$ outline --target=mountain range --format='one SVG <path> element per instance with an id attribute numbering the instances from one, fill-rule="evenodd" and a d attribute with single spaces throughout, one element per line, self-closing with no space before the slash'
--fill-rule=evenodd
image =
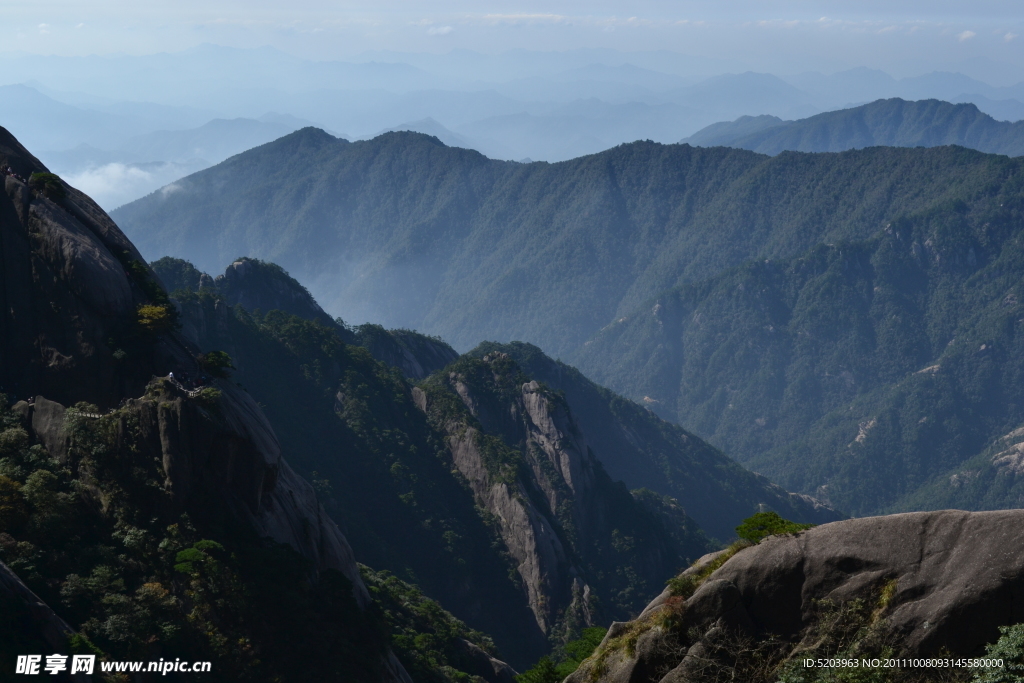
<path id="1" fill-rule="evenodd" d="M 734 61 L 699 60 L 664 51 L 621 53 L 613 50 L 515 51 L 492 55 L 458 51 L 438 56 L 376 52 L 350 61 L 309 61 L 268 48 L 244 49 L 204 44 L 178 53 L 124 57 L 8 56 L 9 72 L 21 79 L 0 103 L 4 123 L 36 150 L 63 152 L 84 144 L 108 150 L 131 135 L 192 128 L 215 119 L 259 119 L 269 110 L 362 139 L 392 129 L 412 129 L 469 147 L 493 158 L 558 161 L 598 152 L 634 139 L 674 142 L 716 122 L 744 116 L 770 115 L 791 120 L 883 98 L 936 99 L 972 103 L 996 119 L 1014 121 L 1024 118 L 1024 91 L 1020 85 L 993 85 L 958 72 L 935 72 L 898 79 L 878 70 L 859 68 L 828 74 L 809 72 L 787 75 L 754 72 Z M 988 66 L 983 76 L 1009 84 L 1013 77 Z M 63 125 L 38 125 L 53 118 L 54 108 L 64 109 Z M 109 184 L 125 184 L 129 177 L 123 175 Z M 22 96 L 34 88 L 30 103 Z"/>
<path id="2" fill-rule="evenodd" d="M 956 200 L 988 204 L 990 191 L 998 196 L 1017 163 L 954 147 L 926 149 L 874 148 L 835 155 L 785 154 L 770 157 L 743 150 L 639 142 L 558 164 L 501 162 L 412 133 L 390 133 L 368 141 L 346 142 L 314 129 L 304 129 L 179 181 L 112 214 L 150 259 L 171 254 L 212 272 L 241 253 L 278 263 L 305 284 L 327 310 L 346 319 L 424 330 L 466 351 L 482 339 L 525 340 L 569 361 L 597 331 L 668 288 L 711 276 L 751 258 L 790 258 L 819 243 L 867 239 L 899 216 L 926 211 Z"/>
<path id="3" fill-rule="evenodd" d="M 581 372 L 714 444 L 739 461 L 796 491 L 830 501 L 837 509 L 860 515 L 922 504 L 917 489 L 962 471 L 964 464 L 1024 423 L 1015 391 L 1014 290 L 1020 160 L 949 146 L 929 148 L 875 147 L 833 154 L 783 153 L 771 157 L 744 150 L 636 143 L 561 164 L 499 162 L 411 133 L 390 133 L 366 142 L 344 143 L 315 130 L 304 130 L 180 182 L 178 191 L 141 200 L 114 213 L 147 254 L 171 253 L 205 262 L 247 243 L 251 252 L 299 270 L 313 292 L 330 292 L 325 309 L 394 326 L 424 329 L 468 350 L 480 339 L 526 340 L 579 367 Z M 993 496 L 977 490 L 966 507 L 995 505 Z M 371 310 L 363 302 L 388 302 Z M 1009 492 L 996 505 L 1012 504 Z"/>
<path id="4" fill-rule="evenodd" d="M 957 212 L 956 205 L 895 220 L 871 240 L 817 246 L 792 259 L 752 261 L 720 275 L 664 293 L 608 326 L 587 345 L 576 364 L 590 376 L 705 437 L 748 466 L 794 490 L 812 493 L 857 516 L 892 510 L 938 509 L 950 504 L 969 509 L 1015 507 L 1019 499 L 1012 454 L 1024 416 L 1017 387 L 1022 351 L 1019 345 L 1021 263 L 1020 198 L 1016 179 L 995 204 Z M 999 476 L 966 490 L 981 465 L 964 463 L 985 450 Z M 938 484 L 945 481 L 949 494 L 927 494 Z"/>
<path id="5" fill-rule="evenodd" d="M 810 523 L 834 520 L 842 515 L 806 496 L 794 495 L 737 465 L 711 446 L 553 361 L 534 347 L 485 345 L 461 357 L 440 339 L 374 325 L 351 326 L 327 316 L 305 288 L 278 266 L 245 257 L 214 278 L 184 261 L 164 257 L 150 266 L 96 203 L 50 173 L 6 131 L 0 130 L 0 161 L 6 172 L 0 211 L 3 315 L 0 319 L 0 597 L 10 618 L 0 622 L 2 655 L 27 645 L 61 653 L 87 651 L 105 660 L 148 656 L 218 662 L 217 680 L 332 680 L 454 683 L 475 675 L 491 683 L 508 683 L 514 671 L 498 654 L 520 667 L 596 625 L 629 618 L 682 567 L 719 545 L 708 533 L 728 538 L 741 518 L 767 508 Z M 308 667 L 297 664 L 316 650 L 333 653 Z M 602 458 L 628 481 L 613 479 Z"/>
<path id="6" fill-rule="evenodd" d="M 103 206 L 110 209 L 149 193 L 179 178 L 210 166 L 238 153 L 273 140 L 311 123 L 285 114 L 264 113 L 257 118 L 219 118 L 209 110 L 186 107 L 133 102 L 99 103 L 90 101 L 70 103 L 60 100 L 67 94 L 51 91 L 40 84 L 0 85 L 0 120 L 37 152 L 47 166 L 86 191 Z"/>
<path id="7" fill-rule="evenodd" d="M 706 536 L 731 537 L 737 520 L 765 507 L 802 520 L 829 521 L 839 515 L 808 497 L 795 496 L 740 467 L 703 441 L 590 381 L 531 346 L 484 344 L 461 358 L 441 340 L 373 325 L 353 327 L 323 317 L 309 294 L 279 267 L 247 258 L 236 262 L 214 279 L 181 260 L 163 258 L 153 268 L 181 304 L 183 333 L 203 347 L 228 351 L 235 366 L 234 377 L 260 402 L 297 470 L 323 486 L 325 506 L 344 531 L 359 561 L 413 582 L 467 623 L 492 635 L 504 655 L 517 665 L 536 659 L 548 638 L 556 641 L 598 621 L 627 616 L 678 567 L 715 546 Z M 419 383 L 411 389 L 359 351 L 364 349 Z M 483 522 L 472 510 L 474 502 L 485 510 Z"/>
<path id="8" fill-rule="evenodd" d="M 973 104 L 953 104 L 937 100 L 910 102 L 895 98 L 851 108 L 828 112 L 795 121 L 787 121 L 768 115 L 742 117 L 733 122 L 713 124 L 684 139 L 683 143 L 708 147 L 717 146 L 737 147 L 771 155 L 787 150 L 807 152 L 836 152 L 873 146 L 930 147 L 945 145 L 958 145 L 985 152 L 1018 156 L 1024 155 L 1024 122 L 1011 123 L 997 120 L 982 112 Z"/>
<path id="9" fill-rule="evenodd" d="M 823 154 L 635 143 L 558 164 L 495 161 L 422 134 L 396 131 L 353 143 L 308 127 L 177 182 L 117 212 L 125 233 L 89 198 L 53 174 L 1 128 L 0 167 L 6 169 L 0 205 L 0 390 L 0 603 L 0 656 L 26 647 L 120 659 L 160 656 L 216 661 L 218 680 L 484 681 L 503 683 L 542 655 L 611 622 L 611 629 L 572 680 L 685 680 L 698 666 L 741 672 L 731 636 L 767 659 L 816 641 L 820 652 L 889 652 L 897 644 L 911 654 L 977 653 L 1016 612 L 1002 609 L 1017 583 L 1012 513 L 926 513 L 826 524 L 843 516 L 951 505 L 979 509 L 1019 505 L 1022 442 L 1020 316 L 1024 190 L 1019 159 L 957 147 L 873 147 Z M 762 545 L 749 529 L 764 518 L 781 523 Z M 231 249 L 262 257 L 225 258 L 222 276 L 209 267 Z M 786 664 L 766 659 L 750 665 L 762 673 Z M 829 599 L 844 595 L 846 612 L 832 614 Z M 979 582 L 963 584 L 946 557 Z M 302 269 L 302 283 L 269 257 Z M 310 291 L 340 294 L 322 307 Z M 581 369 L 545 354 L 544 343 Z M 352 325 L 352 310 L 377 322 Z M 716 552 L 735 533 L 746 539 Z"/>

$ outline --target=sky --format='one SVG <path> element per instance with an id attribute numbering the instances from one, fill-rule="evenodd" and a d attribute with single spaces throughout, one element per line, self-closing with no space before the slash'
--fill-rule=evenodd
<path id="1" fill-rule="evenodd" d="M 363 60 L 390 53 L 443 53 L 460 50 L 494 53 L 511 50 L 557 51 L 584 48 L 609 48 L 626 52 L 665 50 L 722 61 L 740 69 L 796 73 L 809 70 L 829 72 L 857 66 L 879 67 L 898 77 L 938 70 L 958 70 L 1000 86 L 1024 80 L 1024 2 L 1000 0 L 833 1 L 829 2 L 731 0 L 707 1 L 631 0 L 484 2 L 463 0 L 414 1 L 238 0 L 89 0 L 0 0 L 0 51 L 71 55 L 173 52 L 208 43 L 238 47 L 272 46 L 299 57 L 320 60 Z"/>

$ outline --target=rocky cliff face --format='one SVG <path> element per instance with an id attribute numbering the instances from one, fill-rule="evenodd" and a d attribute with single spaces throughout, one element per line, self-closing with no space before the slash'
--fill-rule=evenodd
<path id="1" fill-rule="evenodd" d="M 1024 610 L 1015 598 L 1024 587 L 1024 542 L 1017 531 L 1024 520 L 1024 511 L 990 512 L 940 511 L 848 520 L 825 525 L 794 535 L 774 536 L 738 552 L 707 577 L 695 566 L 677 583 L 656 599 L 636 622 L 614 624 L 598 651 L 567 681 L 574 683 L 585 681 L 675 683 L 710 679 L 727 673 L 741 680 L 775 680 L 793 660 L 805 657 L 879 656 L 930 657 L 941 655 L 973 657 L 984 653 L 984 645 L 999 638 L 998 627 L 1024 622 Z M 758 653 L 757 662 L 742 653 Z"/>
<path id="2" fill-rule="evenodd" d="M 5 391 L 20 397 L 35 396 L 34 405 L 18 404 L 29 438 L 42 444 L 58 462 L 65 458 L 65 406 L 84 400 L 105 409 L 134 396 L 115 413 L 102 419 L 112 421 L 123 442 L 132 431 L 131 452 L 155 459 L 163 475 L 159 505 L 202 518 L 229 520 L 260 536 L 291 547 L 307 560 L 314 576 L 327 569 L 345 575 L 357 604 L 365 609 L 370 601 L 346 540 L 321 507 L 311 486 L 295 474 L 282 458 L 275 434 L 258 406 L 242 389 L 221 381 L 203 405 L 165 381 L 149 381 L 172 370 L 197 373 L 196 349 L 174 331 L 174 316 L 165 293 L 130 242 L 91 200 L 57 180 L 56 190 L 31 187 L 22 179 L 47 170 L 4 130 L 0 128 L 0 168 L 12 167 L 0 199 L 0 309 L 0 383 Z M 409 680 L 392 655 L 377 663 L 386 680 Z"/>
<path id="3" fill-rule="evenodd" d="M 15 661 L 18 655 L 47 652 L 66 652 L 68 636 L 74 633 L 73 629 L 44 602 L 4 563 L 0 561 L 0 604 L 5 620 L 12 622 L 16 634 L 12 640 L 18 641 L 0 643 L 0 655 L 6 667 Z M 64 676 L 55 680 L 91 681 L 93 677 L 78 673 L 74 678 Z M 4 671 L 9 674 L 11 669 Z"/>
<path id="4" fill-rule="evenodd" d="M 744 469 L 720 451 L 687 431 L 658 417 L 651 411 L 591 381 L 576 369 L 549 357 L 533 345 L 515 342 L 507 344 L 483 343 L 470 353 L 479 357 L 487 353 L 507 353 L 530 375 L 553 389 L 564 393 L 582 430 L 590 437 L 589 445 L 612 478 L 625 482 L 631 489 L 644 488 L 680 500 L 689 515 L 710 534 L 720 539 L 730 539 L 738 522 L 758 511 L 772 509 L 789 519 L 812 523 L 824 523 L 838 520 L 843 516 L 812 497 L 790 493 L 765 478 Z"/>
<path id="5" fill-rule="evenodd" d="M 144 290 L 149 272 L 137 250 L 98 206 L 79 191 L 62 185 L 62 196 L 30 188 L 25 179 L 46 169 L 5 130 L 0 127 L 0 168 L 13 168 L 15 175 L 4 175 L 0 211 L 0 387 L 23 398 L 39 392 L 59 401 L 88 400 L 105 406 L 130 393 L 138 392 L 168 354 L 160 343 L 137 355 L 114 357 L 115 350 L 130 345 L 129 330 L 137 318 L 136 308 L 149 300 Z"/>
<path id="6" fill-rule="evenodd" d="M 368 607 L 370 598 L 361 580 L 348 543 L 324 511 L 311 485 L 294 472 L 282 456 L 273 430 L 252 397 L 229 382 L 218 381 L 215 386 L 221 393 L 215 406 L 200 404 L 166 380 L 155 380 L 142 398 L 132 399 L 106 419 L 116 419 L 121 440 L 131 440 L 132 449 L 161 463 L 170 514 L 186 512 L 199 519 L 223 513 L 222 506 L 261 536 L 292 547 L 310 561 L 314 571 L 337 570 L 353 582 L 353 593 L 359 606 Z M 21 402 L 14 409 L 22 414 L 33 435 L 59 457 L 63 435 L 67 433 L 63 406 L 38 396 L 31 405 Z M 129 437 L 129 423 L 139 436 Z"/>
<path id="7" fill-rule="evenodd" d="M 684 554 L 699 554 L 705 546 L 697 535 L 680 544 L 665 531 L 660 520 L 637 503 L 621 483 L 612 482 L 597 460 L 565 399 L 526 376 L 506 354 L 495 353 L 478 360 L 464 358 L 413 391 L 417 404 L 446 435 L 454 466 L 471 489 L 479 505 L 492 515 L 515 566 L 538 626 L 546 633 L 557 634 L 562 629 L 591 625 L 596 619 L 597 596 L 608 613 L 628 614 L 640 586 L 658 586 Z"/>

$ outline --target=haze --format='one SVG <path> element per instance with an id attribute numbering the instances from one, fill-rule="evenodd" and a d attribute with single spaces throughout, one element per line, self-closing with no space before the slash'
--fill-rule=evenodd
<path id="1" fill-rule="evenodd" d="M 51 167 L 111 209 L 248 148 L 311 124 L 352 140 L 401 127 L 435 135 L 447 144 L 474 148 L 493 158 L 559 161 L 637 139 L 678 142 L 710 124 L 747 115 L 772 114 L 789 120 L 886 97 L 971 102 L 1000 121 L 1024 118 L 1024 19 L 1017 3 L 992 1 L 969 4 L 950 2 L 573 2 L 476 3 L 354 2 L 70 2 L 53 0 L 30 3 L 0 2 L 0 42 L 7 67 L 0 82 L 0 114 L 4 123 Z"/>

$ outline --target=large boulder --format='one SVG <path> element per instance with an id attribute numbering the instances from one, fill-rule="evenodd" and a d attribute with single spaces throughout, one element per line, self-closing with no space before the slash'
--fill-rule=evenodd
<path id="1" fill-rule="evenodd" d="M 823 657 L 822 643 L 833 642 L 823 636 L 822 616 L 826 613 L 856 616 L 901 657 L 931 657 L 944 652 L 954 656 L 983 655 L 985 645 L 999 639 L 998 627 L 1024 622 L 1024 534 L 1024 510 L 973 512 L 946 510 L 847 520 L 824 525 L 797 534 L 768 537 L 757 545 L 740 551 L 707 577 L 689 598 L 673 597 L 671 589 L 656 598 L 635 623 L 615 624 L 593 658 L 568 680 L 573 683 L 591 680 L 637 683 L 700 680 L 696 672 L 716 658 L 729 667 L 728 642 L 760 643 L 777 662 L 804 652 Z"/>
<path id="2" fill-rule="evenodd" d="M 884 582 L 895 581 L 895 592 L 888 600 L 887 619 L 908 656 L 933 655 L 946 648 L 953 653 L 967 655 L 981 653 L 984 644 L 998 639 L 998 626 L 1024 621 L 1024 603 L 1013 599 L 1024 592 L 1024 510 L 973 512 L 951 510 L 855 519 L 824 525 L 795 536 L 775 536 L 736 556 L 715 573 L 712 578 L 732 582 L 740 591 L 747 612 L 760 628 L 789 637 L 797 636 L 815 610 L 813 600 L 828 599 L 837 602 L 873 597 Z"/>
<path id="3" fill-rule="evenodd" d="M 139 392 L 166 356 L 159 343 L 145 353 L 116 354 L 119 346 L 126 345 L 140 305 L 149 302 L 146 290 L 152 276 L 139 253 L 111 219 L 87 196 L 57 181 L 63 191 L 55 194 L 31 188 L 25 179 L 48 170 L 4 129 L 0 127 L 0 169 L 4 169 L 0 198 L 0 390 L 21 398 L 42 393 L 64 404 L 80 399 L 107 406 L 122 395 Z"/>

